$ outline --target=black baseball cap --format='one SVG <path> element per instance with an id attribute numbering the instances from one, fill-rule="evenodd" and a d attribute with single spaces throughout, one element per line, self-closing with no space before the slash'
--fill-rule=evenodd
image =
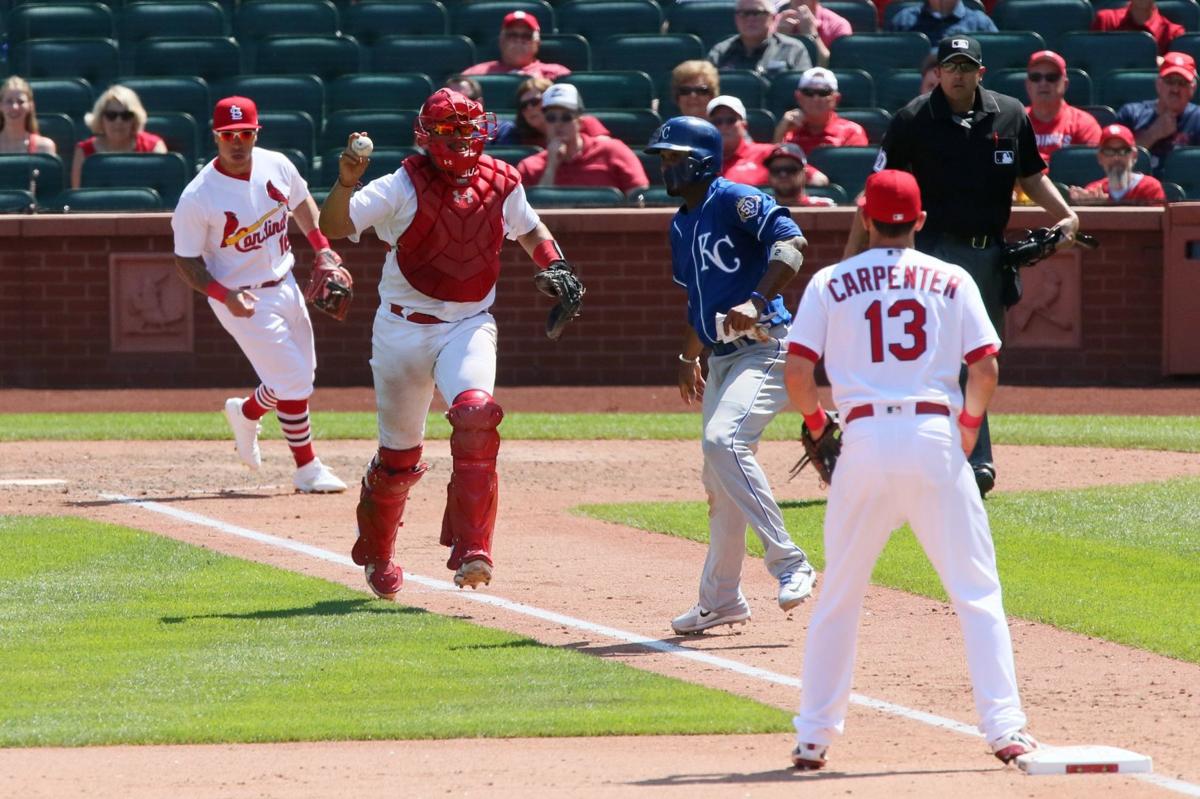
<path id="1" fill-rule="evenodd" d="M 938 46 L 937 60 L 940 64 L 955 56 L 963 56 L 983 66 L 981 46 L 977 40 L 969 36 L 961 35 L 952 35 L 941 40 Z"/>

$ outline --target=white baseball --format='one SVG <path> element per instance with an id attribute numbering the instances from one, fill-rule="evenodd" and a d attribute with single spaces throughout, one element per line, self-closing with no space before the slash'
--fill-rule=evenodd
<path id="1" fill-rule="evenodd" d="M 368 136 L 360 136 L 352 142 L 351 148 L 354 154 L 360 157 L 369 157 L 373 151 L 373 142 Z"/>

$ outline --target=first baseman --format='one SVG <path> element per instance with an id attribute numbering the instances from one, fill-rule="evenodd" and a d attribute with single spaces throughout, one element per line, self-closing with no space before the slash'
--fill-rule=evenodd
<path id="1" fill-rule="evenodd" d="M 803 551 L 792 541 L 764 473 L 754 455 L 764 428 L 788 403 L 782 376 L 786 353 L 783 341 L 791 318 L 778 292 L 795 277 L 803 262 L 802 249 L 806 243 L 787 210 L 757 189 L 721 178 L 722 138 L 715 126 L 699 118 L 682 116 L 669 119 L 653 136 L 645 152 L 659 155 L 667 192 L 684 200 L 670 227 L 673 279 L 687 291 L 687 320 L 676 378 L 684 401 L 702 400 L 704 481 L 709 505 L 709 550 L 701 577 L 698 604 L 671 622 L 676 634 L 695 633 L 718 625 L 744 623 L 752 614 L 740 587 L 746 528 L 749 523 L 764 545 L 766 566 L 780 584 L 778 604 L 789 611 L 811 595 L 816 576 Z M 708 382 L 701 373 L 700 356 L 710 348 Z"/>
<path id="2" fill-rule="evenodd" d="M 813 369 L 822 356 L 842 424 L 842 448 L 831 483 L 824 529 L 826 564 L 822 594 L 815 607 L 805 647 L 801 705 L 794 722 L 798 741 L 791 758 L 798 769 L 819 769 L 825 764 L 828 745 L 843 730 L 849 699 L 862 601 L 875 563 L 893 530 L 908 522 L 938 574 L 956 610 L 965 642 L 980 729 L 997 757 L 1006 763 L 1038 747 L 1025 725 L 987 515 L 966 457 L 975 445 L 984 412 L 997 384 L 999 341 L 975 282 L 964 269 L 914 250 L 914 234 L 926 221 L 916 180 L 906 171 L 882 170 L 868 178 L 861 213 L 871 249 L 818 272 L 808 284 L 789 335 L 786 379 L 789 395 L 816 439 L 824 432 L 828 418 L 819 404 Z M 967 365 L 965 400 L 957 380 L 962 363 Z"/>
<path id="3" fill-rule="evenodd" d="M 259 128 L 255 103 L 249 98 L 234 96 L 220 100 L 213 111 L 213 130 L 218 156 L 198 173 L 182 193 L 172 218 L 176 267 L 185 283 L 206 296 L 219 321 L 241 347 L 261 382 L 250 397 L 226 400 L 225 411 L 241 460 L 254 470 L 260 466 L 259 419 L 274 408 L 297 466 L 293 479 L 296 490 L 307 493 L 341 492 L 347 488 L 314 454 L 307 401 L 313 392 L 316 362 L 312 326 L 302 294 L 292 274 L 295 259 L 287 233 L 290 211 L 317 253 L 317 270 L 341 263 L 317 227 L 317 208 L 302 177 L 285 155 L 254 146 Z"/>

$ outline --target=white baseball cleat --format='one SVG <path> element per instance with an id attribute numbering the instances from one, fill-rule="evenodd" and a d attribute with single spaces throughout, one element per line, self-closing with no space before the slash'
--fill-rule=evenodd
<path id="1" fill-rule="evenodd" d="M 225 405 L 225 415 L 234 435 L 237 452 L 241 460 L 252 470 L 258 470 L 261 465 L 261 454 L 258 440 L 258 436 L 261 431 L 261 424 L 257 421 L 246 418 L 241 411 L 245 398 L 227 398 Z"/>
<path id="2" fill-rule="evenodd" d="M 698 604 L 690 610 L 672 620 L 671 625 L 674 632 L 681 635 L 686 634 L 698 633 L 715 626 L 743 624 L 747 623 L 751 616 L 750 606 L 744 604 L 728 612 L 708 611 Z"/>
<path id="3" fill-rule="evenodd" d="M 346 491 L 347 486 L 322 463 L 318 457 L 296 470 L 293 479 L 296 490 L 303 493 L 338 493 Z"/>
<path id="4" fill-rule="evenodd" d="M 1017 730 L 1002 736 L 989 742 L 991 748 L 994 755 L 1005 764 L 1009 763 L 1021 756 L 1029 753 L 1039 748 L 1039 744 L 1027 731 Z"/>
<path id="5" fill-rule="evenodd" d="M 817 770 L 823 768 L 826 762 L 827 745 L 804 742 L 798 742 L 792 751 L 791 756 L 793 766 L 798 770 Z"/>
<path id="6" fill-rule="evenodd" d="M 454 577 L 455 584 L 460 588 L 470 587 L 476 591 L 480 584 L 488 586 L 492 577 L 492 566 L 482 559 L 475 559 L 463 563 L 457 570 Z"/>
<path id="7" fill-rule="evenodd" d="M 815 570 L 809 562 L 805 561 L 794 570 L 783 573 L 779 578 L 780 588 L 778 596 L 778 604 L 783 611 L 790 611 L 798 606 L 812 595 L 816 580 Z"/>

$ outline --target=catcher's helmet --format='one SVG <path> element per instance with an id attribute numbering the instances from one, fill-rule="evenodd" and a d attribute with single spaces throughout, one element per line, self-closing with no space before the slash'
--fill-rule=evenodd
<path id="1" fill-rule="evenodd" d="M 668 193 L 674 194 L 684 186 L 718 177 L 722 169 L 722 156 L 723 146 L 721 134 L 713 124 L 697 117 L 677 116 L 666 121 L 652 136 L 644 152 L 654 154 L 670 151 L 685 153 L 688 157 L 680 163 L 663 169 L 664 180 Z"/>
<path id="2" fill-rule="evenodd" d="M 485 143 L 495 136 L 497 126 L 494 114 L 484 112 L 483 104 L 448 89 L 439 89 L 425 101 L 414 123 L 414 135 L 417 146 L 425 150 L 434 166 L 455 183 L 464 184 L 475 174 Z"/>

